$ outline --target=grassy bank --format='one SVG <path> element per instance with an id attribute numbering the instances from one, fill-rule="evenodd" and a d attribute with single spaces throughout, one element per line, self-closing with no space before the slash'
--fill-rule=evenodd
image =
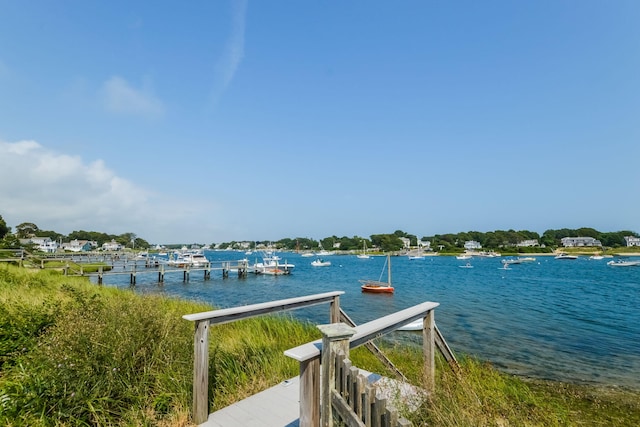
<path id="1" fill-rule="evenodd" d="M 65 277 L 53 271 L 33 271 L 0 265 L 0 426 L 84 426 L 89 425 L 138 426 L 189 426 L 191 405 L 193 324 L 180 318 L 183 314 L 211 310 L 205 305 L 99 287 L 79 278 Z M 436 395 L 416 412 L 406 415 L 417 425 L 448 426 L 507 425 L 640 425 L 640 397 L 638 393 L 554 383 L 525 381 L 496 371 L 491 366 L 469 358 L 462 358 L 462 375 L 456 376 L 439 359 Z M 282 355 L 285 349 L 318 338 L 320 334 L 314 326 L 283 317 L 264 317 L 211 328 L 210 373 L 212 409 L 220 408 L 298 374 L 298 364 Z M 387 348 L 388 355 L 413 383 L 419 385 L 421 380 L 421 355 L 419 349 L 407 347 Z M 371 371 L 384 373 L 383 366 L 361 347 L 351 354 L 355 365 Z"/>

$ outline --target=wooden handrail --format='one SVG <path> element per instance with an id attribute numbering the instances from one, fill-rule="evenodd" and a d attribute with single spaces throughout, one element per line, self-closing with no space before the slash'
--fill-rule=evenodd
<path id="1" fill-rule="evenodd" d="M 434 309 L 440 305 L 435 302 L 425 302 L 354 327 L 355 333 L 349 339 L 349 349 L 352 349 L 395 330 L 402 326 L 420 318 L 424 318 L 423 339 L 425 387 L 433 391 L 435 375 L 435 330 Z M 300 413 L 299 426 L 304 427 L 315 427 L 319 425 L 320 419 L 320 357 L 322 353 L 322 340 L 316 340 L 285 351 L 284 354 L 300 362 Z"/>
<path id="2" fill-rule="evenodd" d="M 209 347 L 209 326 L 213 324 L 222 324 L 266 314 L 273 313 L 321 304 L 326 302 L 330 302 L 330 323 L 339 323 L 340 313 L 339 298 L 345 291 L 335 291 L 325 293 L 236 307 L 185 315 L 183 319 L 195 322 L 194 345 L 194 369 L 193 392 L 193 417 L 196 424 L 204 423 L 208 417 L 209 406 L 208 397 L 208 385 L 209 363 L 208 351 Z"/>

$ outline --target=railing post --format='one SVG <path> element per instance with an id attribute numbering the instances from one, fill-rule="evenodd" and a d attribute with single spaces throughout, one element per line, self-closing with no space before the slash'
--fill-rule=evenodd
<path id="1" fill-rule="evenodd" d="M 209 320 L 196 321 L 195 329 L 194 344 L 194 367 L 193 390 L 193 415 L 195 424 L 203 424 L 208 418 L 209 405 L 208 404 L 208 382 L 209 360 L 208 356 L 209 338 Z"/>
<path id="2" fill-rule="evenodd" d="M 435 310 L 429 310 L 423 320 L 423 346 L 424 368 L 424 384 L 428 392 L 433 392 L 435 389 L 435 320 Z"/>
<path id="3" fill-rule="evenodd" d="M 321 379 L 321 398 L 320 423 L 321 427 L 333 427 L 333 419 L 331 401 L 331 394 L 335 387 L 335 377 L 336 373 L 335 358 L 336 354 L 340 352 L 344 353 L 347 358 L 349 354 L 349 338 L 355 334 L 356 330 L 343 323 L 335 323 L 327 325 L 319 325 L 318 328 L 322 332 L 323 336 L 322 340 L 321 363 L 322 374 Z"/>
<path id="4" fill-rule="evenodd" d="M 330 304 L 330 323 L 336 323 L 340 322 L 341 317 L 340 308 L 340 297 L 338 296 L 334 296 Z"/>
<path id="5" fill-rule="evenodd" d="M 320 420 L 320 358 L 318 357 L 300 363 L 299 386 L 300 408 L 299 427 L 318 427 Z"/>

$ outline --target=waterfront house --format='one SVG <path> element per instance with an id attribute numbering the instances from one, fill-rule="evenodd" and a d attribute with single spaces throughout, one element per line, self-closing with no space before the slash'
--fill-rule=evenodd
<path id="1" fill-rule="evenodd" d="M 624 238 L 626 242 L 627 247 L 636 246 L 640 246 L 640 237 L 629 236 L 625 236 Z"/>
<path id="2" fill-rule="evenodd" d="M 539 245 L 538 240 L 536 239 L 531 239 L 529 240 L 525 240 L 521 241 L 516 244 L 517 247 L 534 247 Z"/>
<path id="3" fill-rule="evenodd" d="M 102 248 L 103 251 L 119 251 L 123 249 L 122 245 L 114 240 L 112 238 L 111 242 L 107 242 L 103 243 Z"/>
<path id="4" fill-rule="evenodd" d="M 464 248 L 467 250 L 471 250 L 480 249 L 483 247 L 482 246 L 479 242 L 471 240 L 472 241 L 466 241 L 464 244 Z"/>
<path id="5" fill-rule="evenodd" d="M 62 247 L 65 251 L 76 252 L 87 252 L 92 250 L 94 246 L 97 246 L 97 243 L 86 240 L 82 240 L 74 239 L 67 243 L 62 243 Z"/>
<path id="6" fill-rule="evenodd" d="M 48 253 L 52 253 L 56 252 L 58 248 L 58 244 L 49 237 L 38 237 L 34 236 L 26 239 L 20 239 L 20 243 L 24 245 L 30 244 L 36 245 L 37 250 Z"/>
<path id="7" fill-rule="evenodd" d="M 561 239 L 561 242 L 564 247 L 601 247 L 602 243 L 598 240 L 594 238 L 590 237 L 566 237 Z"/>

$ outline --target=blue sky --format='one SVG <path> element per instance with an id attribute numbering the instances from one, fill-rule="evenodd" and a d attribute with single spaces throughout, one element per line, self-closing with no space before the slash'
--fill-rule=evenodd
<path id="1" fill-rule="evenodd" d="M 547 229 L 593 227 L 602 231 L 640 230 L 640 1 L 401 1 L 189 1 L 28 1 L 0 1 L 0 213 L 10 227 L 32 221 L 42 229 L 67 233 L 80 229 L 119 234 L 132 231 L 152 243 L 275 240 L 286 237 L 364 236 L 401 230 L 420 236 L 473 230 L 524 229 L 541 232 Z"/>

